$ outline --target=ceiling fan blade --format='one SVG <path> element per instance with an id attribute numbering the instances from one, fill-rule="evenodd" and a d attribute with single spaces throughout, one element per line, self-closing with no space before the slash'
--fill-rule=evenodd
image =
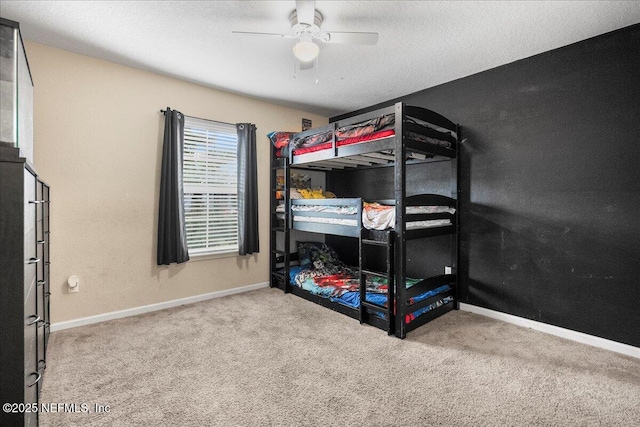
<path id="1" fill-rule="evenodd" d="M 327 32 L 321 39 L 326 43 L 339 43 L 348 44 L 371 45 L 375 45 L 378 40 L 378 33 L 362 32 Z"/>
<path id="2" fill-rule="evenodd" d="M 296 7 L 297 19 L 299 24 L 306 24 L 310 26 L 314 24 L 315 12 L 315 0 L 296 0 Z"/>
<path id="3" fill-rule="evenodd" d="M 288 38 L 293 37 L 289 34 L 268 33 L 252 32 L 232 31 L 233 34 L 245 35 L 250 36 L 276 36 L 282 38 Z"/>

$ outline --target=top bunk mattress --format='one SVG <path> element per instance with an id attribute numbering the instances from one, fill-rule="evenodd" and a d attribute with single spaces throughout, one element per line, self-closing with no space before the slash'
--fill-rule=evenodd
<path id="1" fill-rule="evenodd" d="M 341 156 L 340 147 L 379 141 L 394 137 L 396 132 L 396 114 L 393 108 L 386 107 L 380 110 L 336 122 L 326 126 L 292 135 L 288 146 L 282 151 L 281 156 L 287 155 L 291 151 L 298 161 L 308 158 L 305 154 L 327 151 L 330 156 L 334 154 L 330 151 L 336 147 L 336 157 Z M 396 109 L 402 106 L 402 127 L 405 140 L 410 140 L 416 143 L 413 148 L 420 147 L 426 152 L 430 152 L 434 146 L 439 148 L 439 155 L 443 150 L 449 150 L 449 156 L 454 157 L 457 140 L 457 126 L 438 114 L 422 108 L 406 106 L 402 104 L 396 104 Z M 371 151 L 395 149 L 394 144 L 377 144 L 375 148 L 371 146 Z M 364 147 L 363 152 L 369 151 L 369 147 Z"/>

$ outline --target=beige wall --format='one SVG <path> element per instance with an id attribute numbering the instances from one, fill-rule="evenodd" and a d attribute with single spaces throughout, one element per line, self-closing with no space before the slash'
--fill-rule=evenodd
<path id="1" fill-rule="evenodd" d="M 268 281 L 269 143 L 265 134 L 273 130 L 300 130 L 302 117 L 311 118 L 314 126 L 327 124 L 326 118 L 290 109 L 34 43 L 27 42 L 26 47 L 35 87 L 35 135 L 34 168 L 51 187 L 51 310 L 53 323 Z M 161 157 L 163 117 L 158 111 L 168 106 L 189 115 L 232 123 L 251 122 L 258 126 L 260 255 L 191 261 L 179 266 L 161 267 L 155 266 L 159 168 Z M 73 273 L 80 278 L 80 293 L 67 294 L 66 280 Z"/>

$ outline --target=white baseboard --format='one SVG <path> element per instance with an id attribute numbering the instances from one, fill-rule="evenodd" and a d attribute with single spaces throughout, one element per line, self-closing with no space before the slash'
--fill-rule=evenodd
<path id="1" fill-rule="evenodd" d="M 512 315 L 468 304 L 460 303 L 460 309 L 487 317 L 513 324 L 529 328 L 563 338 L 589 345 L 601 348 L 636 358 L 640 358 L 640 348 L 610 340 L 579 332 L 555 326 Z"/>
<path id="2" fill-rule="evenodd" d="M 66 321 L 54 323 L 51 324 L 51 332 L 92 324 L 110 320 L 122 318 L 188 304 L 207 300 L 252 291 L 270 286 L 268 282 L 263 282 L 256 284 L 250 285 L 198 295 L 183 298 L 169 301 L 122 310 Z"/>

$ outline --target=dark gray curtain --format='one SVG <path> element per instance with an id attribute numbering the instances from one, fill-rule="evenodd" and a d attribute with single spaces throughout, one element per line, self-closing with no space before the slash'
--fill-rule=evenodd
<path id="1" fill-rule="evenodd" d="M 189 260 L 186 236 L 186 229 L 184 211 L 183 166 L 184 124 L 184 117 L 180 112 L 167 108 L 165 114 L 165 121 L 160 190 L 157 251 L 157 265 L 168 265 L 172 263 L 181 263 Z"/>
<path id="2" fill-rule="evenodd" d="M 238 162 L 237 176 L 238 180 L 238 233 L 239 255 L 259 253 L 258 220 L 257 157 L 256 146 L 256 129 L 255 125 L 248 123 L 240 123 L 236 124 L 238 139 L 238 148 L 237 152 Z"/>

